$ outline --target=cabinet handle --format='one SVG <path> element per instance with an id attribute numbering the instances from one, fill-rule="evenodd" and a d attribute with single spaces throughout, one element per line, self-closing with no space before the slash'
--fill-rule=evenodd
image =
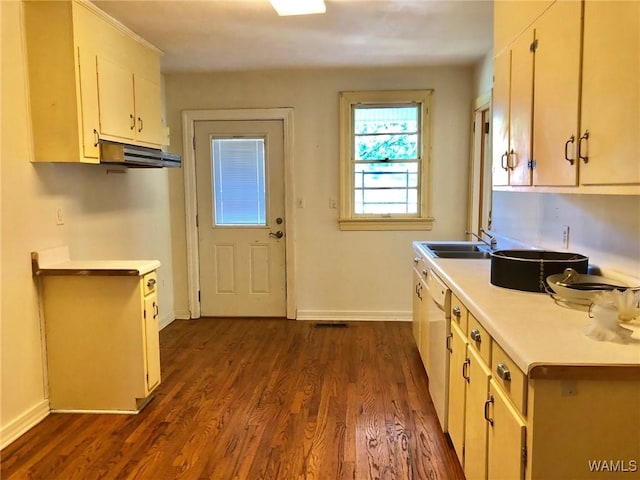
<path id="1" fill-rule="evenodd" d="M 413 264 L 418 264 L 419 260 L 419 258 L 418 257 L 414 257 L 413 262 L 415 263 Z"/>
<path id="2" fill-rule="evenodd" d="M 99 134 L 97 130 L 95 129 L 93 130 L 94 138 L 94 147 L 97 147 L 99 144 Z"/>
<path id="3" fill-rule="evenodd" d="M 513 170 L 515 168 L 513 165 L 513 161 L 510 165 L 509 160 L 509 158 L 516 155 L 516 152 L 512 149 L 511 149 L 507 157 L 507 167 L 509 170 Z"/>
<path id="4" fill-rule="evenodd" d="M 453 334 L 451 333 L 449 333 L 446 338 L 446 349 L 451 353 L 453 353 L 452 344 Z"/>
<path id="5" fill-rule="evenodd" d="M 468 375 L 468 368 L 471 362 L 469 358 L 466 358 L 465 361 L 462 366 L 462 376 L 467 382 L 468 383 L 470 382 L 470 378 Z"/>
<path id="6" fill-rule="evenodd" d="M 155 302 L 153 303 L 154 313 L 154 317 L 152 318 L 156 319 L 159 315 L 159 308 L 157 303 Z"/>
<path id="7" fill-rule="evenodd" d="M 509 368 L 503 363 L 499 363 L 496 368 L 496 373 L 497 373 L 499 377 L 505 381 L 509 381 L 511 380 L 511 376 Z"/>
<path id="8" fill-rule="evenodd" d="M 583 140 L 587 141 L 587 143 L 589 138 L 589 133 L 587 129 L 584 134 L 579 138 L 578 145 L 578 158 L 580 158 L 585 164 L 588 163 L 588 151 L 586 155 L 583 155 L 582 150 Z"/>
<path id="9" fill-rule="evenodd" d="M 134 130 L 135 128 L 135 118 L 133 114 L 130 114 L 130 130 Z"/>
<path id="10" fill-rule="evenodd" d="M 153 288 L 156 284 L 157 283 L 156 279 L 152 278 L 148 280 L 147 285 L 148 288 Z"/>
<path id="11" fill-rule="evenodd" d="M 481 343 L 481 332 L 477 329 L 472 329 L 470 333 L 470 338 L 477 343 Z"/>
<path id="12" fill-rule="evenodd" d="M 139 127 L 138 128 L 138 132 L 141 132 L 143 129 L 143 121 L 141 117 L 139 117 L 137 118 Z"/>
<path id="13" fill-rule="evenodd" d="M 505 164 L 505 161 L 508 157 L 508 151 L 505 151 L 505 153 L 501 155 L 501 167 L 506 171 L 508 171 L 508 164 Z"/>
<path id="14" fill-rule="evenodd" d="M 489 417 L 489 411 L 490 405 L 494 403 L 494 398 L 491 394 L 488 399 L 485 401 L 484 406 L 484 417 L 487 422 L 492 426 L 494 425 L 494 421 L 493 419 Z"/>
<path id="15" fill-rule="evenodd" d="M 569 144 L 571 144 L 575 143 L 575 136 L 571 134 L 571 137 L 565 142 L 564 155 L 565 160 L 569 162 L 571 164 L 569 165 L 574 165 L 575 159 L 571 158 L 569 158 L 568 154 Z"/>
<path id="16" fill-rule="evenodd" d="M 461 310 L 459 306 L 455 306 L 452 310 L 453 315 L 457 317 L 458 317 L 459 320 L 461 316 Z"/>

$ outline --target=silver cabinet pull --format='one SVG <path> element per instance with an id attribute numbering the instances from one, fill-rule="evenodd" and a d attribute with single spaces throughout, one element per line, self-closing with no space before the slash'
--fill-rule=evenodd
<path id="1" fill-rule="evenodd" d="M 500 378 L 504 380 L 505 381 L 510 381 L 511 379 L 511 374 L 509 368 L 503 363 L 499 363 L 496 368 L 496 372 Z"/>
<path id="2" fill-rule="evenodd" d="M 492 426 L 494 425 L 494 421 L 493 419 L 489 417 L 489 409 L 490 405 L 494 403 L 494 398 L 491 394 L 488 399 L 485 401 L 484 406 L 484 417 L 487 422 Z"/>
<path id="3" fill-rule="evenodd" d="M 153 288 L 156 284 L 157 283 L 156 279 L 152 278 L 147 281 L 147 287 L 149 288 Z"/>
<path id="4" fill-rule="evenodd" d="M 452 311 L 453 315 L 459 318 L 460 318 L 461 314 L 461 310 L 459 306 L 455 306 Z"/>
<path id="5" fill-rule="evenodd" d="M 414 257 L 413 262 L 415 263 L 413 264 L 418 264 L 419 260 L 419 258 L 418 257 Z"/>
<path id="6" fill-rule="evenodd" d="M 477 329 L 472 329 L 470 333 L 470 338 L 477 343 L 481 343 L 481 334 L 479 330 Z"/>
<path id="7" fill-rule="evenodd" d="M 428 273 L 428 270 L 427 269 L 423 269 L 422 272 L 423 276 L 425 276 L 426 277 Z"/>

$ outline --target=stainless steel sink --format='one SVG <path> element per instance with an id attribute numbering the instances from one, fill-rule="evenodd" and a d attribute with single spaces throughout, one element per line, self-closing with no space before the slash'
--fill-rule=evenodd
<path id="1" fill-rule="evenodd" d="M 421 244 L 424 250 L 431 256 L 435 258 L 480 259 L 488 259 L 491 257 L 490 248 L 482 243 L 478 242 L 464 242 L 422 242 Z"/>
<path id="2" fill-rule="evenodd" d="M 446 258 L 469 259 L 488 259 L 492 256 L 489 252 L 481 251 L 436 251 L 436 256 L 440 258 Z"/>

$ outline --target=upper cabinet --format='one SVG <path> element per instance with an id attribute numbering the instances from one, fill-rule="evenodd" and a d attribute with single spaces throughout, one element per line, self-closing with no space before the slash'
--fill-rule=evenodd
<path id="1" fill-rule="evenodd" d="M 493 160 L 494 186 L 524 187 L 529 190 L 586 193 L 638 193 L 640 182 L 640 83 L 640 2 L 586 0 L 582 2 L 542 2 L 537 11 L 530 10 L 530 22 L 501 50 L 496 49 L 494 92 L 494 156 Z M 524 2 L 509 1 L 495 3 L 495 44 L 515 28 L 508 21 Z"/>
<path id="2" fill-rule="evenodd" d="M 610 184 L 640 184 L 640 1 L 607 2 L 586 0 L 584 14 L 584 43 L 580 137 L 580 182 L 585 185 Z"/>
<path id="3" fill-rule="evenodd" d="M 161 52 L 119 24 L 88 2 L 75 1 L 24 1 L 24 11 L 34 154 L 34 161 L 99 163 L 99 140 L 103 139 L 143 146 L 158 148 L 165 142 L 161 105 L 160 56 Z"/>

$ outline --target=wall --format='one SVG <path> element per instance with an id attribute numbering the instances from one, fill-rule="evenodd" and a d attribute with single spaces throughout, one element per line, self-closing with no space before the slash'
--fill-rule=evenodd
<path id="1" fill-rule="evenodd" d="M 119 259 L 152 258 L 160 260 L 162 266 L 159 270 L 161 321 L 164 325 L 173 319 L 172 264 L 170 234 L 168 177 L 166 170 L 130 170 L 125 173 L 108 174 L 105 167 L 93 165 L 54 164 L 32 164 L 28 117 L 24 53 L 21 32 L 22 21 L 20 2 L 3 0 L 0 4 L 1 28 L 1 96 L 2 100 L 1 125 L 1 279 L 2 289 L 0 327 L 1 332 L 0 367 L 0 443 L 4 446 L 23 431 L 48 413 L 45 389 L 37 289 L 31 273 L 30 251 L 68 244 L 73 259 Z M 60 206 L 64 213 L 64 225 L 56 226 L 56 210 Z"/>
<path id="2" fill-rule="evenodd" d="M 631 276 L 640 280 L 640 197 L 634 196 L 581 195 L 503 192 L 494 192 L 494 219 L 493 229 L 501 234 L 535 246 L 563 250 L 562 237 L 562 227 L 567 224 L 570 228 L 569 251 L 588 255 L 591 263 L 605 269 L 605 273 L 617 276 Z"/>
<path id="3" fill-rule="evenodd" d="M 305 208 L 296 210 L 297 307 L 299 317 L 330 318 L 409 318 L 411 307 L 411 241 L 419 239 L 463 239 L 465 226 L 470 113 L 472 100 L 472 69 L 467 67 L 431 68 L 304 70 L 217 73 L 169 74 L 165 79 L 168 122 L 172 132 L 172 144 L 176 149 L 181 141 L 181 110 L 191 109 L 294 107 L 294 195 L 305 199 Z M 338 229 L 338 210 L 329 208 L 329 199 L 338 199 L 338 92 L 346 90 L 407 89 L 435 88 L 433 108 L 433 207 L 435 223 L 432 231 L 344 232 Z M 170 173 L 176 314 L 188 315 L 183 179 L 180 171 Z"/>

